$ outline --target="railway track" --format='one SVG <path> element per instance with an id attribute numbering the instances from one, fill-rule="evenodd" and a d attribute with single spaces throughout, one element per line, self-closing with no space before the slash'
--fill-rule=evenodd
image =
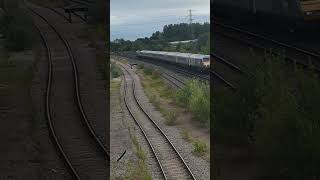
<path id="1" fill-rule="evenodd" d="M 179 79 L 173 75 L 169 73 L 165 72 L 163 72 L 162 71 L 161 76 L 168 81 L 174 86 L 179 89 L 184 89 L 182 88 L 186 85 L 185 82 Z"/>
<path id="2" fill-rule="evenodd" d="M 58 8 L 58 9 L 46 6 L 45 8 L 46 8 L 57 14 L 62 17 L 67 21 L 65 22 L 72 23 L 68 20 L 70 19 L 65 15 L 64 10 L 62 7 Z M 73 14 L 73 15 L 81 20 L 81 22 L 85 22 L 86 24 L 87 20 L 85 18 L 78 13 L 74 12 L 70 13 Z M 74 24 L 74 21 L 73 22 Z"/>
<path id="3" fill-rule="evenodd" d="M 190 78 L 194 78 L 199 79 L 203 81 L 210 81 L 210 79 L 209 75 L 205 75 L 192 72 L 186 70 L 181 68 L 173 67 L 169 65 L 166 65 L 166 64 L 153 61 L 148 61 L 144 59 L 138 58 L 134 58 L 130 56 L 128 56 L 128 58 L 149 63 L 153 63 L 152 64 L 157 66 L 164 67 L 167 69 L 171 69 L 173 71 L 178 73 L 182 75 Z M 231 89 L 235 90 L 236 88 L 235 84 L 226 79 L 220 72 L 217 72 L 217 71 L 218 70 L 210 71 L 211 75 L 212 74 L 214 80 L 216 80 L 216 83 L 220 85 L 220 84 L 231 88 Z M 241 69 L 237 66 L 233 64 L 229 61 L 221 57 L 214 53 L 210 54 L 217 60 L 221 62 L 222 64 L 227 65 L 228 68 L 231 68 L 232 71 L 236 70 L 237 72 L 241 72 Z"/>
<path id="4" fill-rule="evenodd" d="M 238 85 L 240 76 L 242 76 L 245 74 L 242 68 L 241 68 L 233 63 L 229 60 L 219 55 L 214 52 L 212 52 L 211 55 L 213 62 L 213 67 L 212 68 L 217 72 L 222 76 L 221 78 L 225 79 L 225 82 L 231 89 L 236 90 Z"/>
<path id="5" fill-rule="evenodd" d="M 179 89 L 182 89 L 186 84 L 185 82 L 177 77 L 171 73 L 168 72 L 160 67 L 150 63 L 144 62 L 142 63 L 145 65 L 151 66 L 151 68 L 158 71 L 161 77 L 169 82 L 170 84 Z M 135 59 L 134 59 L 131 58 L 127 60 L 132 61 L 136 63 L 139 62 L 141 63 L 142 62 Z"/>
<path id="6" fill-rule="evenodd" d="M 68 42 L 58 30 L 45 17 L 35 10 L 33 5 L 25 4 L 34 20 L 36 26 L 46 49 L 46 53 L 48 60 L 48 74 L 45 105 L 46 107 L 46 116 L 50 133 L 54 142 L 70 170 L 71 174 L 77 179 L 107 179 L 107 172 L 106 163 L 109 159 L 109 154 L 101 140 L 97 136 L 88 119 L 82 105 L 79 87 L 79 80 L 77 67 L 73 53 Z"/>
<path id="7" fill-rule="evenodd" d="M 283 42 L 278 41 L 260 34 L 255 33 L 236 27 L 218 22 L 214 22 L 215 28 L 214 32 L 219 34 L 227 38 L 234 40 L 243 44 L 265 52 L 268 52 L 272 54 L 284 54 L 287 61 L 292 63 L 296 63 L 306 68 L 312 64 L 316 71 L 320 72 L 320 54 L 316 52 L 303 49 Z"/>
<path id="8" fill-rule="evenodd" d="M 78 4 L 87 6 L 91 6 L 93 3 L 93 1 L 87 0 L 69 0 L 70 2 Z"/>
<path id="9" fill-rule="evenodd" d="M 146 139 L 150 148 L 152 151 L 161 171 L 162 177 L 164 179 L 196 179 L 195 177 L 175 147 L 161 129 L 152 118 L 146 111 L 142 105 L 136 93 L 136 84 L 135 75 L 122 64 L 118 63 L 122 69 L 124 74 L 125 83 L 124 88 L 124 100 L 127 110 L 138 126 Z"/>

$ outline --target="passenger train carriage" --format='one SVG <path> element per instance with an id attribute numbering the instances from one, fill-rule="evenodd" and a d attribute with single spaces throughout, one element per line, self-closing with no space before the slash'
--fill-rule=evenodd
<path id="1" fill-rule="evenodd" d="M 210 68 L 210 56 L 208 55 L 197 54 L 185 53 L 174 52 L 156 51 L 149 51 L 144 50 L 140 51 L 136 51 L 137 55 L 137 56 L 145 58 L 150 58 L 168 62 L 185 66 L 192 68 L 205 69 Z"/>

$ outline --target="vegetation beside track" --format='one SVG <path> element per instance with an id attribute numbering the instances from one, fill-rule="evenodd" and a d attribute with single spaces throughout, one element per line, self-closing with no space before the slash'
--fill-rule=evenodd
<path id="1" fill-rule="evenodd" d="M 248 148 L 254 158 L 264 167 L 268 170 L 268 175 L 274 178 L 283 179 L 312 179 L 312 177 L 319 177 L 318 164 L 320 161 L 320 147 L 317 140 L 320 136 L 319 120 L 320 112 L 318 109 L 320 101 L 320 82 L 319 75 L 314 72 L 311 67 L 307 72 L 297 67 L 289 73 L 284 67 L 288 67 L 283 56 L 273 56 L 267 55 L 262 59 L 260 58 L 259 63 L 255 63 L 259 57 L 252 57 L 247 68 L 246 77 L 240 80 L 240 85 L 236 92 L 223 88 L 216 89 L 213 95 L 214 103 L 214 119 L 213 124 L 215 141 L 219 143 Z"/>
<path id="2" fill-rule="evenodd" d="M 110 71 L 111 75 L 110 76 L 113 80 L 113 78 L 117 78 L 121 76 L 122 74 L 122 72 L 120 68 L 113 62 L 111 62 Z"/>
<path id="3" fill-rule="evenodd" d="M 147 165 L 145 152 L 144 151 L 140 145 L 135 135 L 131 133 L 131 128 L 129 128 L 130 137 L 134 145 L 138 159 L 138 164 L 133 165 L 129 163 L 128 165 L 129 167 L 129 174 L 127 178 L 127 179 L 132 180 L 140 179 L 143 180 L 151 180 L 152 178 L 148 168 Z"/>
<path id="4" fill-rule="evenodd" d="M 210 94 L 209 85 L 198 81 L 199 80 L 192 80 L 187 82 L 183 89 L 178 91 L 176 97 L 176 101 L 180 106 L 188 108 L 194 115 L 195 116 L 194 118 L 199 121 L 204 125 L 208 127 L 210 126 Z"/>
<path id="5" fill-rule="evenodd" d="M 186 111 L 190 110 L 193 116 L 193 119 L 203 125 L 209 124 L 209 108 L 210 108 L 208 92 L 209 92 L 208 86 L 198 82 L 194 80 L 187 83 L 186 87 L 181 90 L 175 90 L 161 79 L 159 72 L 153 70 L 149 68 L 139 64 L 138 69 L 138 74 L 142 75 L 142 83 L 145 92 L 151 102 L 159 112 L 163 115 L 165 119 L 165 123 L 170 126 L 177 124 L 178 118 L 184 115 Z M 193 137 L 190 131 L 186 129 L 182 129 L 180 133 L 185 140 L 193 144 L 194 150 L 194 155 L 201 156 L 208 155 L 209 149 L 206 143 L 199 139 Z M 191 98 L 189 97 L 194 96 Z"/>
<path id="6" fill-rule="evenodd" d="M 132 128 L 130 124 L 126 124 L 128 128 L 130 138 L 132 142 L 135 154 L 137 158 L 137 163 L 136 163 L 132 160 L 127 162 L 126 167 L 127 171 L 125 175 L 124 174 L 124 179 L 133 180 L 139 179 L 144 180 L 151 180 L 152 178 L 147 165 L 147 161 L 145 153 L 138 141 L 137 138 L 132 130 Z M 121 81 L 119 78 L 122 74 L 120 69 L 113 62 L 112 66 L 115 67 L 120 70 L 120 74 L 116 76 L 117 77 L 111 75 L 112 79 L 110 82 L 110 93 L 118 93 L 120 94 Z M 119 95 L 119 104 L 122 100 L 122 99 Z M 113 177 L 110 178 L 113 179 L 117 179 L 119 178 Z M 110 68 L 113 69 L 112 67 Z"/>

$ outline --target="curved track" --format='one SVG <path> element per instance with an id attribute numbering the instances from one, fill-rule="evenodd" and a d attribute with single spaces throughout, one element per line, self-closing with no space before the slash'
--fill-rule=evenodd
<path id="1" fill-rule="evenodd" d="M 141 105 L 141 104 L 136 93 L 135 77 L 123 64 L 117 63 L 122 67 L 126 81 L 125 82 L 124 91 L 125 93 L 124 98 L 125 104 L 131 116 L 135 121 L 141 130 L 149 145 L 161 170 L 164 179 L 196 179 L 191 171 L 175 147 L 161 129 L 146 111 Z M 131 81 L 131 86 L 129 85 Z"/>
<path id="2" fill-rule="evenodd" d="M 214 31 L 219 34 L 225 37 L 236 41 L 248 46 L 267 52 L 274 54 L 279 54 L 283 53 L 285 55 L 285 59 L 290 62 L 299 64 L 305 67 L 309 67 L 310 63 L 313 64 L 316 71 L 320 72 L 320 54 L 315 52 L 304 49 L 282 42 L 276 40 L 256 33 L 251 32 L 247 30 L 218 22 L 214 22 L 215 27 L 216 27 Z"/>
<path id="3" fill-rule="evenodd" d="M 74 56 L 68 42 L 52 24 L 42 15 L 27 5 L 36 23 L 35 24 L 45 45 L 48 61 L 48 79 L 46 93 L 46 114 L 51 135 L 59 151 L 76 179 L 105 179 L 107 174 L 106 169 L 106 160 L 109 160 L 109 154 L 101 141 L 95 133 L 87 117 L 83 108 L 80 95 L 78 71 Z"/>

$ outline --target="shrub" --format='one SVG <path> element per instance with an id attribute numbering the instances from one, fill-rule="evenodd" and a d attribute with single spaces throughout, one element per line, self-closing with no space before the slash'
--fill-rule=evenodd
<path id="1" fill-rule="evenodd" d="M 186 86 L 182 89 L 177 92 L 176 96 L 176 100 L 177 104 L 183 107 L 187 107 L 193 114 L 195 119 L 199 121 L 203 124 L 208 125 L 210 122 L 210 99 L 209 86 L 206 84 L 202 84 L 201 82 L 194 80 L 187 82 Z"/>
<path id="2" fill-rule="evenodd" d="M 120 77 L 122 73 L 121 69 L 117 66 L 116 67 L 115 63 L 111 63 L 111 76 L 112 78 L 116 78 Z"/>
<path id="3" fill-rule="evenodd" d="M 254 154 L 258 161 L 264 165 L 270 175 L 282 179 L 305 179 L 309 177 L 319 177 L 318 164 L 320 161 L 320 146 L 318 142 L 320 135 L 319 118 L 320 114 L 318 107 L 320 100 L 320 80 L 318 76 L 311 71 L 299 70 L 295 72 L 291 69 L 285 63 L 283 55 L 275 56 L 266 55 L 263 60 L 258 63 L 251 62 L 247 68 L 246 77 L 240 80 L 240 86 L 235 93 L 225 88 L 218 89 L 214 93 L 214 128 L 215 140 L 223 141 L 225 143 L 235 143 L 248 145 L 255 150 Z M 288 74 L 294 77 L 292 83 L 288 78 Z"/>

